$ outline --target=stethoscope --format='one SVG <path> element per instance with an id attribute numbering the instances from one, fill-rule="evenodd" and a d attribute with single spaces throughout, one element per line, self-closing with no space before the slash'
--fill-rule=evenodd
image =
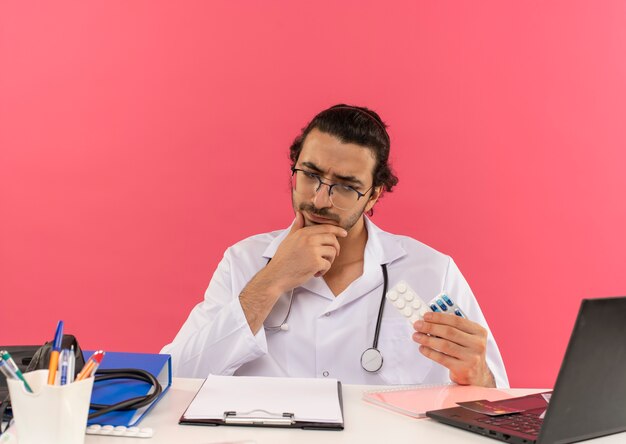
<path id="1" fill-rule="evenodd" d="M 373 343 L 372 347 L 369 348 L 364 351 L 361 356 L 361 365 L 364 370 L 371 373 L 379 372 L 383 364 L 383 358 L 382 354 L 378 348 L 378 342 L 385 303 L 385 297 L 387 292 L 388 280 L 387 268 L 386 264 L 381 264 L 383 275 L 383 290 L 378 315 Z M 289 331 L 289 326 L 287 322 L 289 317 L 293 301 L 293 288 L 290 294 L 289 304 L 286 316 L 280 324 L 275 326 L 264 326 L 265 329 L 271 331 Z"/>

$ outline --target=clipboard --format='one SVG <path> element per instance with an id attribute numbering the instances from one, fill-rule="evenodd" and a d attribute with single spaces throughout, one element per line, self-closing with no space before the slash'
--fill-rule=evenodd
<path id="1" fill-rule="evenodd" d="M 298 428 L 312 430 L 344 430 L 342 385 L 340 381 L 312 378 L 289 378 L 234 376 L 222 376 L 210 375 L 206 380 L 179 420 L 179 424 L 185 425 L 274 427 L 283 428 Z"/>

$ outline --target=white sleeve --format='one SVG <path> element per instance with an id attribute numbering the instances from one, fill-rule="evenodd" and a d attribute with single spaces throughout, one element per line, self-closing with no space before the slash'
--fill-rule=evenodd
<path id="1" fill-rule="evenodd" d="M 252 334 L 239 301 L 239 294 L 247 282 L 235 283 L 232 270 L 232 257 L 229 248 L 219 264 L 205 293 L 204 300 L 195 307 L 171 344 L 164 346 L 161 352 L 172 355 L 173 376 L 206 378 L 209 374 L 224 375 L 231 375 L 242 365 L 267 353 L 267 346 L 264 328 L 260 329 L 256 335 Z"/>
<path id="2" fill-rule="evenodd" d="M 480 324 L 488 330 L 487 349 L 486 361 L 493 374 L 498 388 L 508 388 L 509 384 L 503 360 L 495 340 L 477 301 L 469 285 L 452 259 L 450 259 L 444 285 L 444 289 L 462 309 L 470 320 Z"/>

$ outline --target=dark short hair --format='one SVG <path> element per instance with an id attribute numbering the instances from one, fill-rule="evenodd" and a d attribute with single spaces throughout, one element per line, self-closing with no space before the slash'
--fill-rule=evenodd
<path id="1" fill-rule="evenodd" d="M 291 167 L 295 167 L 307 135 L 314 129 L 324 132 L 336 137 L 343 143 L 350 143 L 364 146 L 372 150 L 375 156 L 376 162 L 373 173 L 373 183 L 375 187 L 383 186 L 383 191 L 390 192 L 398 181 L 389 164 L 390 139 L 386 130 L 386 126 L 377 113 L 367 108 L 341 104 L 337 104 L 316 115 L 295 139 L 290 148 Z"/>

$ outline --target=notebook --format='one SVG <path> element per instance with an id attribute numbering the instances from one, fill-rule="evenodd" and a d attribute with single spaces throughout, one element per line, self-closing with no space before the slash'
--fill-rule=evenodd
<path id="1" fill-rule="evenodd" d="M 626 397 L 626 379 L 624 372 L 626 365 L 626 297 L 583 300 L 576 321 L 552 394 L 548 401 L 546 394 L 536 394 L 497 402 L 504 409 L 514 409 L 517 413 L 497 414 L 487 414 L 461 407 L 457 407 L 427 412 L 427 416 L 441 422 L 510 443 L 526 444 L 571 443 L 619 432 L 626 431 L 626 411 L 624 404 Z M 539 364 L 529 362 L 529 366 Z"/>
<path id="2" fill-rule="evenodd" d="M 478 399 L 487 399 L 494 401 L 512 397 L 511 395 L 495 388 L 488 388 L 473 386 L 462 386 L 454 384 L 444 384 L 440 385 L 429 385 L 402 387 L 393 388 L 379 391 L 368 391 L 363 394 L 363 400 L 399 413 L 416 418 L 426 418 L 426 411 L 455 406 L 457 402 Z"/>

